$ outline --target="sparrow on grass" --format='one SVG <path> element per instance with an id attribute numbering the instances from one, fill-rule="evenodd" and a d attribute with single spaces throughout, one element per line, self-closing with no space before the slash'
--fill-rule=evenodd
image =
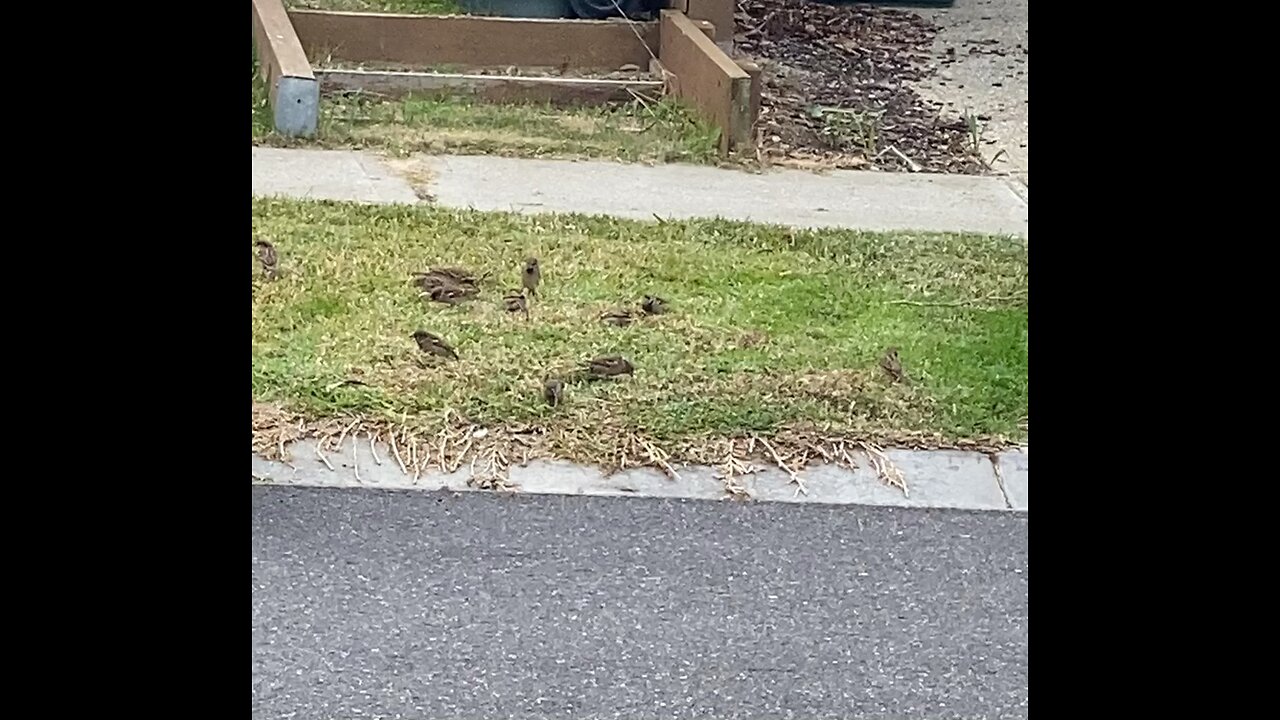
<path id="1" fill-rule="evenodd" d="M 522 291 L 511 290 L 504 296 L 503 301 L 506 311 L 511 312 L 522 312 L 527 320 L 529 317 L 528 305 L 527 300 Z"/>
<path id="2" fill-rule="evenodd" d="M 529 257 L 524 262 L 522 273 L 522 283 L 524 288 L 529 291 L 530 296 L 536 297 L 537 293 L 537 288 L 540 282 L 541 277 L 539 260 L 535 257 Z"/>
<path id="3" fill-rule="evenodd" d="M 415 283 L 424 290 L 428 290 L 433 286 L 441 281 L 449 282 L 457 285 L 468 286 L 478 289 L 478 285 L 488 274 L 481 276 L 463 268 L 455 267 L 441 267 L 439 268 L 432 268 L 425 272 L 418 272 L 413 275 Z"/>
<path id="4" fill-rule="evenodd" d="M 279 274 L 278 259 L 278 255 L 275 247 L 271 242 L 264 240 L 259 240 L 254 243 L 257 249 L 257 257 L 262 267 L 264 276 L 270 280 L 277 278 Z"/>
<path id="5" fill-rule="evenodd" d="M 555 407 L 561 402 L 563 395 L 564 383 L 560 379 L 554 378 L 549 378 L 544 381 L 543 388 L 543 398 L 551 407 Z"/>
<path id="6" fill-rule="evenodd" d="M 635 369 L 633 363 L 619 355 L 609 355 L 595 358 L 589 361 L 584 368 L 586 379 L 606 379 L 613 378 L 623 375 L 633 375 Z"/>
<path id="7" fill-rule="evenodd" d="M 439 336 L 433 333 L 420 329 L 414 332 L 412 336 L 421 351 L 427 354 L 457 360 L 458 356 L 455 350 Z"/>
<path id="8" fill-rule="evenodd" d="M 645 295 L 640 306 L 644 312 L 649 315 L 655 315 L 665 313 L 668 305 L 667 301 L 660 297 L 651 295 Z"/>
<path id="9" fill-rule="evenodd" d="M 904 373 L 897 347 L 889 347 L 881 358 L 879 364 L 883 371 L 890 377 L 892 382 L 901 382 L 904 378 Z"/>
<path id="10" fill-rule="evenodd" d="M 606 324 L 621 327 L 629 325 L 634 321 L 635 317 L 633 311 L 622 309 L 617 309 L 604 312 L 599 317 L 600 321 Z"/>
<path id="11" fill-rule="evenodd" d="M 420 297 L 427 297 L 432 301 L 451 305 L 455 305 L 476 295 L 479 291 L 475 286 L 459 284 L 449 280 L 439 279 L 432 284 L 430 288 L 420 293 Z"/>

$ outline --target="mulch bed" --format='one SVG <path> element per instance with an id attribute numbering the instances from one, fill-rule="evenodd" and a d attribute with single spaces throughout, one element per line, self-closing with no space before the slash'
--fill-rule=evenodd
<path id="1" fill-rule="evenodd" d="M 762 66 L 763 84 L 760 122 L 760 148 L 765 157 L 778 161 L 883 170 L 981 174 L 987 169 L 973 153 L 968 125 L 963 118 L 945 120 L 908 85 L 933 73 L 929 52 L 938 29 L 933 23 L 910 11 L 862 5 L 829 6 L 810 0 L 738 0 L 735 46 Z"/>

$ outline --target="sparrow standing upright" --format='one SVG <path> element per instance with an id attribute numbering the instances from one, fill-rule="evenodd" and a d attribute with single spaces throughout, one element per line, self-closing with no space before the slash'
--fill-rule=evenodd
<path id="1" fill-rule="evenodd" d="M 278 277 L 278 257 L 277 252 L 273 244 L 264 240 L 259 240 L 254 243 L 257 248 L 257 255 L 263 269 L 264 276 L 269 280 Z"/>
<path id="2" fill-rule="evenodd" d="M 539 260 L 534 257 L 530 257 L 525 260 L 523 267 L 522 278 L 523 287 L 529 291 L 530 296 L 536 297 L 536 289 L 540 282 L 540 267 Z"/>
<path id="3" fill-rule="evenodd" d="M 457 360 L 458 356 L 454 349 L 450 346 L 439 336 L 424 330 L 419 329 L 413 333 L 412 337 L 416 342 L 421 351 L 425 353 Z"/>
<path id="4" fill-rule="evenodd" d="M 899 382 L 903 380 L 904 375 L 902 366 L 897 347 L 889 347 L 879 362 L 880 366 L 890 377 L 893 382 Z"/>
<path id="5" fill-rule="evenodd" d="M 559 404 L 563 396 L 563 383 L 560 379 L 554 378 L 549 378 L 544 381 L 543 390 L 543 395 L 544 399 L 550 406 L 555 407 Z"/>

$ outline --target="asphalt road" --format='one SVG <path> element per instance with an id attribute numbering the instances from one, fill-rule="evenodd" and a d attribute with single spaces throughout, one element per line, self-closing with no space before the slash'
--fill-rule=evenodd
<path id="1" fill-rule="evenodd" d="M 551 496 L 399 492 L 254 486 L 253 491 L 253 717 L 263 719 L 444 718 L 1026 718 L 1027 714 L 1027 515 L 997 512 Z"/>

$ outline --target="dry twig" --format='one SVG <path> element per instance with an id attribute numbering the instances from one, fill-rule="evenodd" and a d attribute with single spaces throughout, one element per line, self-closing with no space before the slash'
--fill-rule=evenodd
<path id="1" fill-rule="evenodd" d="M 910 171 L 914 173 L 922 171 L 924 168 L 920 165 L 908 157 L 895 147 L 891 145 L 880 152 L 888 151 L 892 152 L 907 164 Z"/>
<path id="2" fill-rule="evenodd" d="M 859 444 L 867 454 L 877 477 L 891 486 L 901 489 L 905 497 L 910 497 L 904 477 L 899 468 L 890 461 L 883 449 L 872 443 L 864 442 Z"/>
<path id="3" fill-rule="evenodd" d="M 651 461 L 657 464 L 672 481 L 680 481 L 681 477 L 667 461 L 669 455 L 642 438 L 639 441 Z"/>
<path id="4" fill-rule="evenodd" d="M 394 456 L 401 470 L 402 474 L 407 475 L 409 474 L 403 459 L 400 454 L 396 441 L 396 436 L 404 430 L 394 431 L 390 434 L 390 445 Z"/>
<path id="5" fill-rule="evenodd" d="M 335 469 L 324 454 L 322 449 L 327 439 L 328 438 L 320 438 L 317 443 L 315 450 L 316 454 L 323 463 L 331 472 Z"/>
<path id="6" fill-rule="evenodd" d="M 757 472 L 758 468 L 738 456 L 736 452 L 736 441 L 731 439 L 726 442 L 727 450 L 723 460 L 715 477 L 722 482 L 723 488 L 735 499 L 746 500 L 753 499 L 750 490 L 736 478 Z"/>
<path id="7" fill-rule="evenodd" d="M 999 296 L 993 295 L 975 299 L 949 302 L 937 301 L 897 300 L 886 301 L 887 305 L 905 305 L 925 307 L 962 307 L 989 310 L 994 308 L 987 308 L 976 305 L 980 302 L 1006 302 L 1025 298 L 1026 292 L 1005 296 Z"/>
<path id="8" fill-rule="evenodd" d="M 357 436 L 353 436 L 353 469 L 354 477 L 357 483 L 361 483 L 362 481 L 359 471 L 358 462 L 358 450 L 359 446 L 358 437 L 358 433 Z"/>
<path id="9" fill-rule="evenodd" d="M 791 468 L 782 458 L 768 441 L 765 438 L 752 435 L 753 439 L 758 438 L 768 451 L 779 468 L 788 474 L 791 483 L 797 485 L 797 493 L 801 494 L 808 495 L 808 490 L 796 471 Z"/>

